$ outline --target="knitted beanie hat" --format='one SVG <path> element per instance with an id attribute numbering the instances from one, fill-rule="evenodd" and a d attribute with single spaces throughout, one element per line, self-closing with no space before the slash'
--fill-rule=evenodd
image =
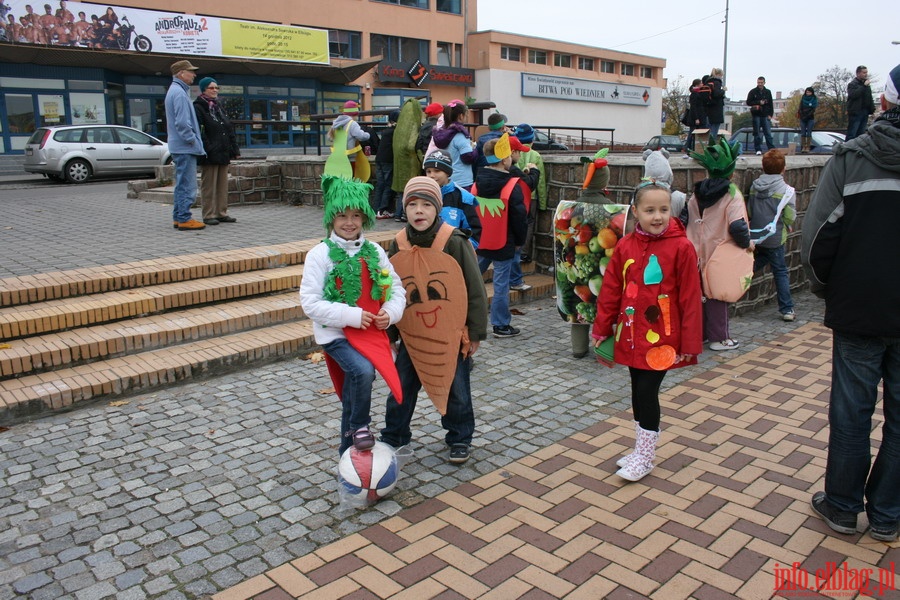
<path id="1" fill-rule="evenodd" d="M 438 214 L 442 208 L 442 195 L 440 187 L 433 179 L 423 176 L 418 176 L 410 179 L 406 185 L 404 190 L 403 203 L 404 209 L 412 199 L 417 198 L 425 200 L 434 205 Z"/>
<path id="2" fill-rule="evenodd" d="M 435 102 L 426 106 L 424 110 L 425 115 L 429 117 L 435 117 L 443 113 L 443 106 L 439 103 Z"/>
<path id="3" fill-rule="evenodd" d="M 213 83 L 218 83 L 215 79 L 211 77 L 203 77 L 199 82 L 199 89 L 201 93 L 205 92 L 208 86 Z"/>
<path id="4" fill-rule="evenodd" d="M 884 94 L 885 100 L 890 103 L 896 105 L 900 102 L 900 93 L 897 91 L 900 90 L 900 64 L 891 70 L 885 85 Z"/>
<path id="5" fill-rule="evenodd" d="M 452 160 L 449 154 L 441 150 L 436 150 L 428 155 L 423 162 L 423 169 L 431 168 L 435 168 L 445 172 L 449 175 L 453 174 Z"/>
<path id="6" fill-rule="evenodd" d="M 645 162 L 643 177 L 665 183 L 671 187 L 674 179 L 674 175 L 668 160 L 669 154 L 667 150 L 663 149 L 656 151 L 648 149 L 643 152 L 643 158 Z"/>

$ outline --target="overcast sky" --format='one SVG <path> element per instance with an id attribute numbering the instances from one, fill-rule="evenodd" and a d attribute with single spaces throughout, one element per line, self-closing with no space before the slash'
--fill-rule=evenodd
<path id="1" fill-rule="evenodd" d="M 872 87 L 880 92 L 891 69 L 900 63 L 900 45 L 892 45 L 891 41 L 900 41 L 900 25 L 894 3 L 887 0 L 866 1 L 828 0 L 800 2 L 793 0 L 729 0 L 726 82 L 730 99 L 744 99 L 759 75 L 765 76 L 769 90 L 787 95 L 793 90 L 811 85 L 820 75 L 836 64 L 852 73 L 859 64 L 866 65 L 879 82 Z M 689 85 L 692 79 L 709 73 L 712 67 L 722 66 L 725 47 L 725 0 L 591 0 L 478 0 L 478 30 L 491 29 L 570 42 L 666 59 L 665 77 L 672 83 L 681 74 Z"/>

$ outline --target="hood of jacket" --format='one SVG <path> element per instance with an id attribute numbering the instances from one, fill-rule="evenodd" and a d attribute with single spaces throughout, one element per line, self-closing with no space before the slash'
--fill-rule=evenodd
<path id="1" fill-rule="evenodd" d="M 453 123 L 448 127 L 444 127 L 440 129 L 436 128 L 432 130 L 432 137 L 437 147 L 443 149 L 447 148 L 453 138 L 457 133 L 461 133 L 468 138 L 469 136 L 467 129 L 459 123 Z"/>
<path id="2" fill-rule="evenodd" d="M 851 152 L 858 152 L 865 156 L 868 160 L 882 168 L 900 174 L 900 105 L 882 114 L 868 130 L 866 135 L 862 135 L 842 144 L 837 144 L 834 151 L 835 155 Z"/>
<path id="3" fill-rule="evenodd" d="M 345 114 L 341 114 L 336 117 L 333 122 L 331 128 L 334 129 L 339 128 L 345 126 L 348 122 L 352 120 L 352 118 Z"/>
<path id="4" fill-rule="evenodd" d="M 731 184 L 730 180 L 722 178 L 707 178 L 694 185 L 694 193 L 697 198 L 699 207 L 701 211 L 713 205 L 720 199 L 726 195 Z"/>
<path id="5" fill-rule="evenodd" d="M 761 194 L 771 196 L 782 191 L 787 186 L 781 174 L 763 174 L 751 183 L 751 189 Z"/>

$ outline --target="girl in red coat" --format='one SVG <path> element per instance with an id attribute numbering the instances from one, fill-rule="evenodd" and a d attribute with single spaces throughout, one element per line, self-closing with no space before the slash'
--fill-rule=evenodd
<path id="1" fill-rule="evenodd" d="M 634 231 L 622 238 L 616 246 L 602 282 L 592 334 L 596 349 L 609 337 L 614 338 L 614 362 L 629 367 L 632 385 L 632 405 L 635 422 L 636 442 L 634 451 L 618 461 L 618 475 L 630 481 L 640 480 L 653 469 L 660 422 L 659 390 L 667 370 L 696 363 L 698 354 L 702 352 L 702 319 L 701 288 L 697 255 L 679 220 L 671 215 L 671 191 L 667 184 L 646 178 L 635 190 L 632 211 L 637 221 Z"/>

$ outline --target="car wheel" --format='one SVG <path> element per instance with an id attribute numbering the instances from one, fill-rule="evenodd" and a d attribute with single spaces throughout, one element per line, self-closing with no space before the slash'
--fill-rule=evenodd
<path id="1" fill-rule="evenodd" d="M 80 159 L 74 159 L 68 162 L 64 170 L 66 180 L 72 183 L 82 183 L 86 181 L 90 178 L 92 170 L 90 165 L 86 160 Z"/>

